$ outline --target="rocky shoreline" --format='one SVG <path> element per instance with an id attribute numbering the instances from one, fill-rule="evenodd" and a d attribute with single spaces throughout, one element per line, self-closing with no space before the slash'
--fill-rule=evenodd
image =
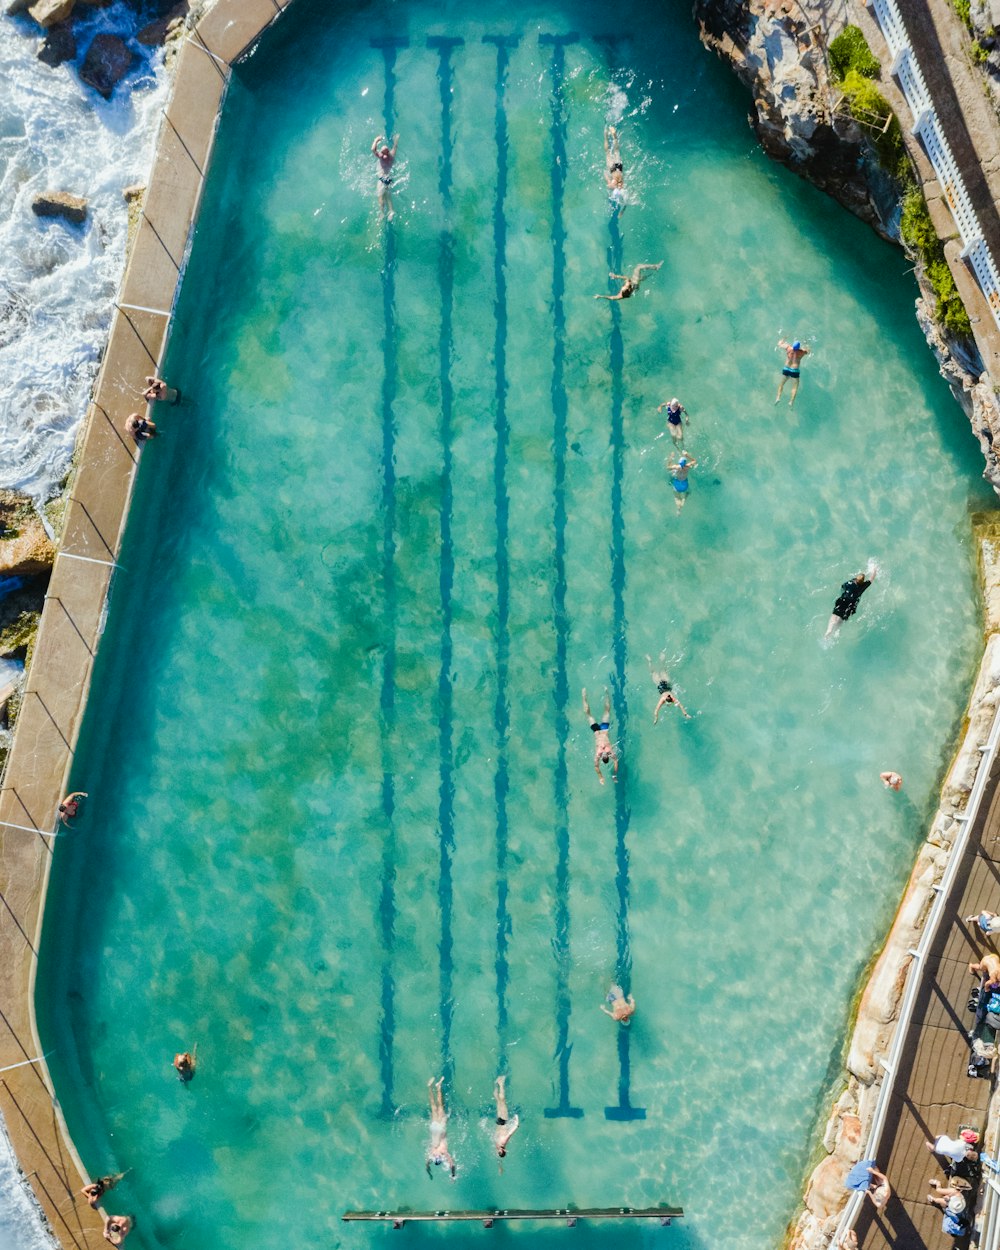
<path id="1" fill-rule="evenodd" d="M 874 148 L 861 127 L 841 109 L 829 69 L 829 42 L 856 17 L 846 0 L 697 0 L 695 11 L 703 43 L 728 61 L 753 98 L 749 121 L 764 150 L 826 192 L 885 237 L 900 244 L 900 188 L 880 166 Z M 832 1107 L 821 1141 L 826 1154 L 808 1179 L 802 1210 L 789 1228 L 785 1243 L 795 1250 L 825 1250 L 848 1198 L 843 1181 L 866 1139 L 881 1087 L 879 1057 L 889 1053 L 912 956 L 944 871 L 980 762 L 979 745 L 987 738 L 1000 698 L 1000 518 L 989 513 L 974 519 L 984 606 L 985 652 L 970 699 L 963 738 L 942 788 L 940 805 L 918 855 L 891 930 L 860 995 L 846 1063 L 846 1085 Z M 915 304 L 917 318 L 944 377 L 965 412 L 985 457 L 984 477 L 1000 495 L 1000 466 L 994 444 L 1000 425 L 993 384 L 973 343 L 948 338 L 934 319 L 935 293 L 919 263 L 915 270 L 921 293 Z"/>

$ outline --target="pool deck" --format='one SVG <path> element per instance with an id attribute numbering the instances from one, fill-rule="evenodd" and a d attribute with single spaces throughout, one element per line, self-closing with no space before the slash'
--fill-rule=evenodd
<path id="1" fill-rule="evenodd" d="M 100 1243 L 102 1223 L 77 1194 L 85 1176 L 55 1100 L 35 1027 L 33 995 L 40 929 L 60 801 L 68 782 L 140 452 L 122 428 L 127 415 L 141 405 L 142 378 L 157 370 L 166 345 L 169 321 L 181 279 L 232 62 L 240 57 L 293 0 L 219 0 L 184 40 L 174 67 L 171 97 L 163 115 L 142 214 L 119 295 L 107 347 L 85 422 L 78 468 L 72 479 L 62 541 L 50 583 L 0 798 L 0 1018 L 0 1107 L 15 1153 L 57 1238 L 65 1247 Z M 73 777 L 73 784 L 87 790 L 86 778 Z M 77 821 L 86 829 L 85 807 Z"/>
<path id="2" fill-rule="evenodd" d="M 969 1124 L 984 1132 L 992 1081 L 968 1076 L 969 1043 L 966 1036 L 974 1017 L 966 1008 L 970 992 L 979 981 L 968 972 L 968 964 L 989 949 L 974 926 L 965 923 L 963 917 L 998 903 L 1000 884 L 1000 759 L 993 762 L 982 803 L 967 843 L 943 921 L 929 953 L 897 1072 L 895 1086 L 878 1153 L 878 1166 L 888 1177 L 894 1193 L 883 1215 L 877 1214 L 871 1203 L 865 1202 L 855 1226 L 862 1250 L 905 1249 L 951 1244 L 941 1229 L 941 1211 L 925 1201 L 931 1176 L 943 1182 L 940 1160 L 928 1152 L 924 1143 L 942 1133 L 955 1135 L 959 1124 Z"/>

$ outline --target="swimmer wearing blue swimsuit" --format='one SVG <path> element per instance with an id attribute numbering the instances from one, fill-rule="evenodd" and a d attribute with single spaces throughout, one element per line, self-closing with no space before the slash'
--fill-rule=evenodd
<path id="1" fill-rule="evenodd" d="M 672 484 L 675 494 L 675 504 L 678 511 L 683 507 L 686 495 L 689 490 L 688 474 L 691 469 L 697 466 L 698 462 L 683 450 L 677 463 L 668 462 L 668 467 L 671 472 Z"/>
<path id="2" fill-rule="evenodd" d="M 610 740 L 609 734 L 611 710 L 609 690 L 605 687 L 603 717 L 600 722 L 594 719 L 588 701 L 585 687 L 582 692 L 583 709 L 591 729 L 595 735 L 594 767 L 601 785 L 606 784 L 601 769 L 601 764 L 612 764 L 613 781 L 617 781 L 619 762 L 617 750 Z"/>
<path id="3" fill-rule="evenodd" d="M 792 388 L 789 402 L 789 406 L 793 405 L 798 391 L 800 376 L 800 364 L 805 355 L 809 354 L 809 349 L 803 346 L 800 340 L 795 340 L 791 343 L 779 339 L 778 346 L 786 350 L 786 363 L 782 370 L 782 378 L 778 390 L 775 405 L 780 401 L 785 384 L 788 379 L 792 379 Z"/>

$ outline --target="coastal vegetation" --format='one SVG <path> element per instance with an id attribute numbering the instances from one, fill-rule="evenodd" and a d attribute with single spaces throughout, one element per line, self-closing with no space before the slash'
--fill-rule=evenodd
<path id="1" fill-rule="evenodd" d="M 943 244 L 934 227 L 923 193 L 908 156 L 898 118 L 874 81 L 880 74 L 880 65 L 857 26 L 849 26 L 830 44 L 829 57 L 831 71 L 840 87 L 852 117 L 864 129 L 876 151 L 880 163 L 899 185 L 902 196 L 900 235 L 905 247 L 918 261 L 936 296 L 935 319 L 951 337 L 963 339 L 971 336 L 971 324 L 945 256 Z"/>

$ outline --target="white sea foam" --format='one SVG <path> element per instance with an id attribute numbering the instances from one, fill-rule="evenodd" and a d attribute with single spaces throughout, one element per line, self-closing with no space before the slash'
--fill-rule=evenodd
<path id="1" fill-rule="evenodd" d="M 44 1224 L 41 1214 L 16 1163 L 6 1132 L 0 1124 L 0 1250 L 55 1250 L 57 1244 Z"/>
<path id="2" fill-rule="evenodd" d="M 94 34 L 104 30 L 129 38 L 135 28 L 136 16 L 119 0 L 107 9 L 95 9 L 74 25 L 78 50 L 77 60 L 53 69 L 36 60 L 39 29 L 27 19 L 0 18 L 0 293 L 0 487 L 17 487 L 41 501 L 53 496 L 66 472 L 109 328 L 112 301 L 123 271 L 127 218 L 122 188 L 146 178 L 159 116 L 167 94 L 161 56 L 131 44 L 143 59 L 109 102 L 81 82 L 76 71 Z M 86 196 L 90 202 L 89 220 L 82 226 L 36 217 L 30 208 L 33 195 L 52 189 Z"/>

